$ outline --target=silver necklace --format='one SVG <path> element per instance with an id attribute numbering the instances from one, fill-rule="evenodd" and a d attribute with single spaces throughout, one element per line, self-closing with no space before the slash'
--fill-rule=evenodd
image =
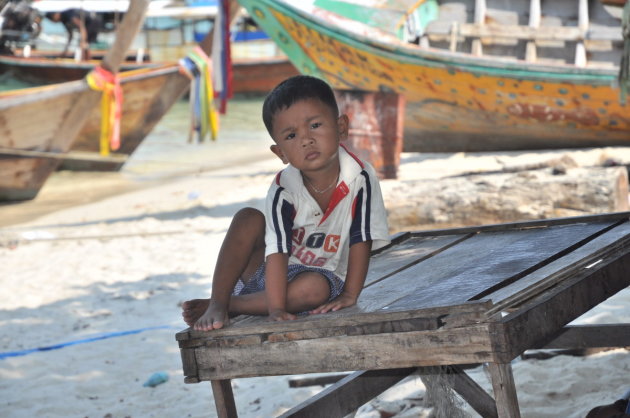
<path id="1" fill-rule="evenodd" d="M 337 184 L 339 177 L 339 172 L 335 180 L 328 186 L 322 190 L 317 189 L 311 181 L 306 177 L 304 177 L 307 181 L 310 186 L 313 190 L 314 191 L 319 194 L 322 194 L 326 192 L 332 188 L 333 186 Z"/>

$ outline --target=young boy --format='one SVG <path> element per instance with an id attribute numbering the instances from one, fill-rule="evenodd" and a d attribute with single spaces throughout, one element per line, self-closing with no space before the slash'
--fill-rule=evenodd
<path id="1" fill-rule="evenodd" d="M 243 209 L 236 214 L 229 228 L 220 251 L 214 274 L 211 298 L 187 301 L 183 305 L 184 321 L 196 330 L 204 331 L 221 328 L 227 324 L 230 316 L 239 314 L 268 315 L 271 321 L 296 319 L 295 314 L 306 312 L 315 314 L 338 310 L 356 304 L 366 277 L 371 249 L 380 248 L 389 242 L 386 214 L 379 185 L 374 169 L 351 154 L 339 143 L 348 136 L 349 117 L 339 114 L 333 91 L 323 80 L 308 76 L 295 76 L 279 84 L 267 97 L 263 105 L 263 120 L 274 142 L 270 150 L 289 166 L 277 174 L 268 192 L 265 214 L 251 208 Z"/>

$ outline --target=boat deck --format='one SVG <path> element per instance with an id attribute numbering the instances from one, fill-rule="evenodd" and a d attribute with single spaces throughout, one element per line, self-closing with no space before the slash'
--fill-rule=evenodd
<path id="1" fill-rule="evenodd" d="M 366 285 L 357 306 L 337 312 L 285 322 L 267 322 L 263 317 L 239 317 L 227 328 L 210 332 L 182 331 L 177 334 L 186 383 L 211 381 L 219 417 L 236 416 L 237 412 L 229 379 L 245 377 L 359 370 L 326 389 L 315 397 L 287 412 L 285 416 L 329 417 L 346 415 L 413 372 L 435 373 L 435 366 L 452 375 L 451 385 L 481 416 L 518 417 L 520 413 L 510 362 L 526 350 L 545 346 L 553 348 L 618 347 L 630 346 L 630 324 L 613 324 L 601 326 L 566 326 L 570 322 L 630 284 L 630 212 L 403 234 L 396 237 L 391 245 L 373 254 Z M 466 374 L 460 365 L 488 363 L 494 390 L 494 399 Z"/>

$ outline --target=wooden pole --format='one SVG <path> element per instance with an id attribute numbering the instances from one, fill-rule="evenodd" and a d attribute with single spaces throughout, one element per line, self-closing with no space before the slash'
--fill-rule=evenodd
<path id="1" fill-rule="evenodd" d="M 129 8 L 120 26 L 117 31 L 115 40 L 111 50 L 110 48 L 102 61 L 101 66 L 112 73 L 117 73 L 121 63 L 122 63 L 131 44 L 141 28 L 149 1 L 147 0 L 135 0 L 130 3 Z M 55 135 L 57 144 L 64 143 L 60 148 L 64 151 L 68 150 L 83 127 L 92 111 L 97 104 L 101 97 L 102 92 L 90 90 L 86 84 L 86 93 L 81 95 L 58 130 Z"/>
<path id="2" fill-rule="evenodd" d="M 541 17 L 541 5 L 540 0 L 530 0 L 530 6 L 529 27 L 536 28 L 540 27 Z M 526 45 L 526 60 L 530 62 L 535 62 L 537 59 L 537 51 L 536 40 L 532 41 L 528 41 Z"/>

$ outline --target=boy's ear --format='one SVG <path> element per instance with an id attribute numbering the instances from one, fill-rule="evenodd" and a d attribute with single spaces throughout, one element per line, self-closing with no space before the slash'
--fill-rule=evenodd
<path id="1" fill-rule="evenodd" d="M 270 146 L 270 150 L 281 159 L 284 164 L 288 164 L 289 162 L 287 158 L 285 156 L 280 148 L 277 144 L 275 144 Z"/>
<path id="2" fill-rule="evenodd" d="M 347 115 L 343 114 L 338 118 L 338 122 L 339 136 L 340 141 L 346 140 L 348 138 L 349 124 L 349 119 Z"/>

